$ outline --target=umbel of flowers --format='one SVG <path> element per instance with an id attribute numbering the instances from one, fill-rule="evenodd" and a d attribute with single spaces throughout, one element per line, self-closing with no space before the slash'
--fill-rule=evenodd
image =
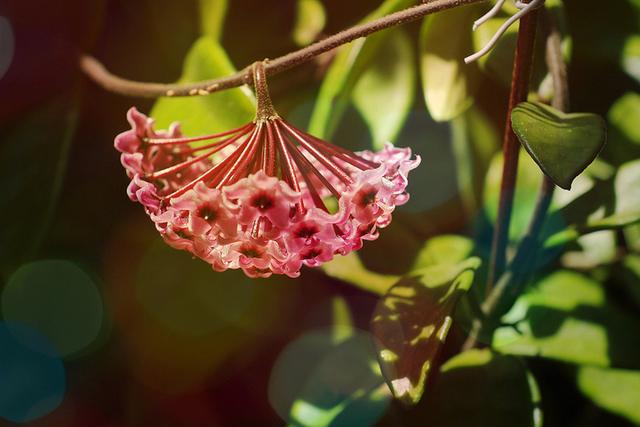
<path id="1" fill-rule="evenodd" d="M 132 128 L 116 137 L 115 146 L 121 153 L 121 161 L 131 179 L 128 194 L 131 200 L 141 203 L 165 241 L 174 248 L 185 250 L 207 262 L 216 270 L 241 269 L 250 277 L 267 277 L 274 273 L 297 277 L 303 265 L 313 267 L 362 247 L 364 240 L 376 240 L 379 229 L 389 225 L 394 207 L 406 203 L 409 197 L 406 191 L 408 173 L 420 163 L 420 157 L 412 158 L 410 149 L 394 148 L 390 143 L 380 152 L 366 151 L 355 153 L 312 136 L 286 122 L 274 110 L 268 93 L 263 63 L 256 63 L 252 69 L 258 104 L 256 118 L 253 122 L 227 132 L 197 137 L 183 137 L 178 124 L 174 124 L 166 131 L 155 131 L 151 119 L 132 108 L 127 116 Z M 335 207 L 329 211 L 327 204 Z"/>

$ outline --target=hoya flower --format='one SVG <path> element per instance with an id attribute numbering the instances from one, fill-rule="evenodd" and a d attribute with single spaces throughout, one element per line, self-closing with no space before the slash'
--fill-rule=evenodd
<path id="1" fill-rule="evenodd" d="M 254 81 L 258 102 L 256 119 L 250 123 L 227 132 L 197 137 L 184 137 L 176 123 L 166 131 L 154 131 L 153 120 L 133 108 L 127 113 L 131 129 L 115 138 L 115 148 L 121 152 L 121 162 L 131 180 L 127 191 L 130 199 L 141 204 L 166 242 L 172 247 L 187 251 L 207 262 L 216 270 L 241 269 L 250 277 L 267 277 L 274 273 L 297 277 L 303 265 L 314 267 L 331 260 L 336 254 L 343 255 L 362 247 L 363 241 L 376 239 L 380 228 L 386 227 L 396 206 L 406 203 L 409 197 L 406 191 L 408 173 L 420 163 L 420 157 L 413 157 L 409 148 L 396 148 L 389 144 L 378 152 L 366 151 L 355 153 L 312 136 L 286 122 L 274 110 L 269 97 L 262 62 L 254 65 Z"/>

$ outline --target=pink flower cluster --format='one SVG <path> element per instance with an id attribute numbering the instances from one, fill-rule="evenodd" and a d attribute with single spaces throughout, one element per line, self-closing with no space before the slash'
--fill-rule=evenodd
<path id="1" fill-rule="evenodd" d="M 406 202 L 409 197 L 406 191 L 408 172 L 419 165 L 420 157 L 412 158 L 410 149 L 395 148 L 390 144 L 377 153 L 367 151 L 356 154 L 313 137 L 278 118 L 254 122 L 228 132 L 196 138 L 182 138 L 178 125 L 173 125 L 167 132 L 155 132 L 152 120 L 132 108 L 127 115 L 132 129 L 119 135 L 114 146 L 122 153 L 121 160 L 131 181 L 127 191 L 131 200 L 141 203 L 164 239 L 172 247 L 188 251 L 212 265 L 215 270 L 242 269 L 249 277 L 267 277 L 274 273 L 297 277 L 303 265 L 314 267 L 332 259 L 335 254 L 343 255 L 361 248 L 364 240 L 376 240 L 379 229 L 388 225 L 395 207 Z M 329 198 L 333 198 L 334 210 L 325 208 Z M 204 145 L 195 143 L 213 141 Z"/>

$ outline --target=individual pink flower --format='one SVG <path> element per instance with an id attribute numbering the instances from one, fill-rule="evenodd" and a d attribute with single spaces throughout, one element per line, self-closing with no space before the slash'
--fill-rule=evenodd
<path id="1" fill-rule="evenodd" d="M 152 120 L 132 108 L 127 115 L 132 128 L 115 139 L 115 147 L 121 153 L 121 161 L 131 181 L 127 191 L 132 200 L 141 203 L 166 242 L 174 248 L 185 250 L 206 261 L 217 271 L 241 268 L 249 277 L 267 277 L 275 273 L 297 278 L 303 265 L 314 267 L 331 260 L 336 254 L 345 255 L 362 247 L 364 240 L 376 240 L 380 229 L 388 225 L 395 207 L 407 202 L 407 176 L 420 162 L 420 157 L 413 158 L 409 148 L 396 148 L 389 144 L 380 151 L 355 153 L 309 135 L 281 119 L 272 107 L 266 87 L 263 66 L 259 63 L 254 68 L 254 80 L 258 97 L 257 118 L 251 123 L 223 133 L 192 138 L 182 136 L 177 125 L 164 132 L 155 132 Z M 338 210 L 330 212 L 325 203 L 329 197 L 334 199 Z"/>

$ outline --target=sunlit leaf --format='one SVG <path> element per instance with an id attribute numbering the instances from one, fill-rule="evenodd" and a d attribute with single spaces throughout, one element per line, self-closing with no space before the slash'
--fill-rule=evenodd
<path id="1" fill-rule="evenodd" d="M 0 189 L 3 198 L 0 219 L 5 226 L 0 234 L 0 275 L 7 274 L 21 263 L 35 256 L 49 226 L 62 186 L 66 169 L 69 148 L 76 128 L 78 109 L 77 94 L 55 97 L 28 114 L 24 119 L 0 130 Z"/>
<path id="2" fill-rule="evenodd" d="M 441 368 L 431 387 L 425 395 L 424 404 L 420 409 L 421 421 L 420 425 L 438 427 L 442 426 L 453 427 L 541 427 L 542 417 L 540 394 L 535 380 L 522 361 L 515 357 L 496 354 L 487 349 L 481 350 L 474 349 L 457 355 L 445 363 Z"/>
<path id="3" fill-rule="evenodd" d="M 400 277 L 392 275 L 385 275 L 370 271 L 364 266 L 357 253 L 353 252 L 345 256 L 337 256 L 331 261 L 322 266 L 323 271 L 329 276 L 335 278 L 380 295 L 384 295 L 386 292 Z"/>
<path id="4" fill-rule="evenodd" d="M 323 5 L 320 0 L 297 0 L 296 11 L 296 22 L 293 31 L 293 39 L 295 43 L 301 46 L 305 46 L 313 42 L 318 36 L 324 28 L 326 21 L 326 13 Z"/>
<path id="5" fill-rule="evenodd" d="M 520 104 L 512 111 L 511 118 L 513 128 L 521 143 L 547 176 L 551 178 L 555 184 L 567 190 L 571 188 L 572 182 L 598 155 L 606 142 L 606 126 L 604 121 L 599 115 L 583 113 L 566 114 L 544 104 L 524 102 Z"/>
<path id="6" fill-rule="evenodd" d="M 613 413 L 623 417 L 636 424 L 640 424 L 640 390 L 640 371 L 606 369 L 595 367 L 581 367 L 578 372 L 577 382 L 579 389 L 597 405 Z"/>
<path id="7" fill-rule="evenodd" d="M 211 36 L 215 41 L 220 40 L 224 25 L 224 21 L 228 5 L 227 0 L 199 0 L 200 8 L 200 18 L 201 32 L 206 35 Z"/>
<path id="8" fill-rule="evenodd" d="M 341 48 L 332 63 L 323 81 L 309 124 L 309 132 L 319 138 L 330 139 L 351 99 L 353 89 L 357 81 L 373 59 L 390 55 L 396 55 L 392 52 L 380 52 L 382 41 L 394 30 L 386 30 L 365 38 L 359 39 Z M 375 19 L 406 7 L 413 2 L 407 0 L 386 0 L 375 10 L 361 21 L 365 22 Z"/>
<path id="9" fill-rule="evenodd" d="M 416 404 L 423 395 L 426 380 L 438 351 L 445 341 L 452 323 L 452 312 L 460 296 L 470 288 L 474 278 L 474 271 L 480 266 L 480 259 L 470 258 L 458 263 L 432 265 L 419 270 L 415 275 L 405 277 L 395 284 L 379 302 L 372 316 L 371 327 L 375 340 L 379 362 L 388 385 L 396 398 L 407 404 Z"/>
<path id="10" fill-rule="evenodd" d="M 160 129 L 168 127 L 172 122 L 179 121 L 183 132 L 188 135 L 200 135 L 228 130 L 248 122 L 253 118 L 255 112 L 253 95 L 245 87 L 217 92 L 207 96 L 203 96 L 180 98 L 162 98 L 156 102 L 151 114 Z M 235 70 L 223 48 L 210 37 L 205 36 L 196 41 L 186 58 L 182 77 L 179 82 L 187 82 L 198 81 L 228 75 L 234 72 Z"/>
<path id="11" fill-rule="evenodd" d="M 507 325 L 496 330 L 493 339 L 493 347 L 500 352 L 548 358 L 571 363 L 601 366 L 633 367 L 640 365 L 640 352 L 635 339 L 640 332 L 640 322 L 608 301 L 601 285 L 588 277 L 566 270 L 561 270 L 553 273 L 539 281 L 517 300 L 516 305 L 501 319 Z"/>
<path id="12" fill-rule="evenodd" d="M 473 242 L 468 238 L 462 236 L 452 235 L 442 235 L 429 239 L 418 253 L 411 270 L 412 271 L 440 264 L 457 264 L 463 261 L 469 257 L 473 249 Z"/>
<path id="13" fill-rule="evenodd" d="M 474 94 L 480 83 L 482 76 L 476 64 L 465 64 L 463 59 L 472 53 L 473 47 L 471 31 L 474 20 L 485 11 L 485 5 L 458 8 L 443 12 L 427 17 L 422 25 L 420 36 L 421 70 L 423 89 L 427 107 L 432 118 L 437 121 L 447 121 L 461 114 L 472 104 Z"/>
<path id="14" fill-rule="evenodd" d="M 373 138 L 373 147 L 380 150 L 385 142 L 394 140 L 397 136 L 409 113 L 413 103 L 416 80 L 413 49 L 409 38 L 403 30 L 390 31 L 387 38 L 381 42 L 380 52 L 386 53 L 377 55 L 372 61 L 357 82 L 353 90 L 353 103 L 362 116 L 369 127 Z"/>

